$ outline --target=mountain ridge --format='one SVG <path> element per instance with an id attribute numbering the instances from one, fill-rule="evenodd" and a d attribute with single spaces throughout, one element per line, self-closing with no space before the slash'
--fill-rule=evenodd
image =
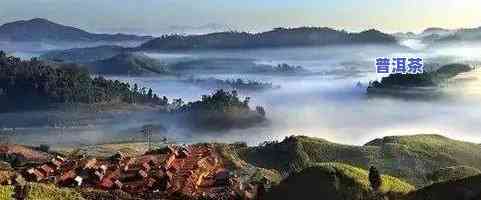
<path id="1" fill-rule="evenodd" d="M 345 44 L 397 44 L 395 37 L 381 32 L 377 30 L 373 29 L 368 30 L 357 33 L 350 33 L 343 30 L 337 30 L 325 27 L 301 27 L 297 28 L 276 28 L 270 31 L 258 33 L 238 32 L 220 32 L 198 35 L 165 35 L 161 37 L 153 39 L 141 45 L 137 50 L 145 50 L 149 51 L 164 50 L 184 50 L 207 49 L 244 49 L 261 48 L 284 47 L 311 46 L 319 46 Z"/>
<path id="2" fill-rule="evenodd" d="M 21 42 L 41 42 L 45 41 L 54 42 L 85 42 L 114 41 L 145 41 L 151 39 L 151 36 L 141 36 L 117 33 L 118 34 L 106 34 L 92 33 L 72 26 L 68 26 L 53 22 L 47 19 L 41 18 L 35 18 L 28 20 L 22 20 L 6 23 L 0 26 L 0 41 Z"/>

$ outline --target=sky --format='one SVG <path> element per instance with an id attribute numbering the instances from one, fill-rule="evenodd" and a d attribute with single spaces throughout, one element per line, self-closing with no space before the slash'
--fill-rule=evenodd
<path id="1" fill-rule="evenodd" d="M 373 28 L 388 32 L 409 31 L 418 32 L 428 27 L 458 28 L 463 27 L 476 27 L 481 26 L 481 12 L 478 11 L 481 6 L 480 0 L 0 0 L 0 23 L 36 18 L 45 18 L 62 24 L 75 26 L 93 32 L 112 32 L 141 33 L 153 35 L 159 35 L 170 32 L 199 31 L 222 29 L 255 32 L 264 31 L 276 27 L 321 26 L 352 31 L 358 31 Z"/>

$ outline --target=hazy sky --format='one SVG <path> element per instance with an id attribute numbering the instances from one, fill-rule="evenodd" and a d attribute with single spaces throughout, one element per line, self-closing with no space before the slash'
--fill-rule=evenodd
<path id="1" fill-rule="evenodd" d="M 68 25 L 72 25 L 95 32 L 130 32 L 154 34 L 159 34 L 173 30 L 172 26 L 196 27 L 208 24 L 216 24 L 225 25 L 233 29 L 247 31 L 260 31 L 280 26 L 325 26 L 354 31 L 358 31 L 363 29 L 374 28 L 389 32 L 400 31 L 418 31 L 431 26 L 450 28 L 481 26 L 481 14 L 479 10 L 481 4 L 479 0 L 185 0 L 184 0 L 0 0 L 0 23 L 37 17 L 47 18 L 54 21 Z"/>

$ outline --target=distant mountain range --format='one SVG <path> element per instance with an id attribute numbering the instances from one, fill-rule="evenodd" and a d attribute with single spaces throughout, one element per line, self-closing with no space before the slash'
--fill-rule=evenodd
<path id="1" fill-rule="evenodd" d="M 428 28 L 419 34 L 415 34 L 410 32 L 404 33 L 397 33 L 393 34 L 396 38 L 400 40 L 407 39 L 418 39 L 428 44 L 440 44 L 452 42 L 476 42 L 481 41 L 481 27 L 473 28 L 448 29 L 447 29 L 434 27 L 432 28 Z"/>
<path id="2" fill-rule="evenodd" d="M 233 32 L 222 32 L 199 35 L 172 35 L 164 36 L 149 41 L 140 46 L 137 50 L 184 50 L 207 49 L 237 49 L 260 48 L 290 47 L 305 46 L 319 46 L 328 45 L 351 44 L 396 44 L 397 40 L 392 36 L 373 29 L 357 33 L 350 33 L 327 28 L 302 27 L 300 28 L 277 28 L 270 31 L 259 33 Z"/>
<path id="3" fill-rule="evenodd" d="M 207 24 L 195 26 L 175 25 L 171 25 L 166 28 L 166 31 L 170 33 L 175 33 L 194 34 L 203 34 L 207 33 L 218 32 L 227 31 L 231 29 L 228 25 L 221 24 L 215 23 L 209 23 Z"/>
<path id="4" fill-rule="evenodd" d="M 141 36 L 122 34 L 101 34 L 91 33 L 74 27 L 61 25 L 42 18 L 34 18 L 36 19 L 16 21 L 0 26 L 0 41 L 19 42 L 100 42 L 104 41 L 108 42 L 133 41 L 146 41 L 153 38 L 149 36 Z"/>
<path id="5" fill-rule="evenodd" d="M 127 52 L 128 49 L 119 46 L 109 45 L 105 45 L 101 46 L 82 48 L 74 48 L 66 50 L 60 50 L 50 51 L 41 55 L 40 58 L 43 60 L 47 60 L 61 62 L 75 63 L 79 63 L 84 64 L 96 61 L 108 59 L 125 52 Z"/>

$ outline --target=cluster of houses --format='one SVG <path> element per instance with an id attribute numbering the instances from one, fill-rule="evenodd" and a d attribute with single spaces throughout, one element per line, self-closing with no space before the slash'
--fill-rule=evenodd
<path id="1" fill-rule="evenodd" d="M 246 191 L 238 179 L 228 170 L 224 168 L 220 157 L 211 145 L 204 145 L 178 146 L 170 146 L 166 148 L 148 152 L 140 156 L 131 157 L 118 153 L 111 157 L 102 159 L 94 158 L 88 158 L 68 159 L 58 156 L 48 162 L 27 170 L 23 172 L 23 176 L 29 181 L 54 183 L 64 187 L 82 187 L 109 190 L 119 189 L 132 194 L 151 194 L 165 195 L 177 193 L 192 197 L 208 196 L 217 199 L 223 199 L 231 196 L 244 196 L 254 200 L 255 192 Z M 244 194 L 239 195 L 239 191 Z"/>

